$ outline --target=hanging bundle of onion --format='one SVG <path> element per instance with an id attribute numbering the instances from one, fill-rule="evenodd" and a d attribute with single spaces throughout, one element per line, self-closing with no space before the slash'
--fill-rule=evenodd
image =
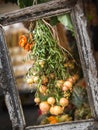
<path id="1" fill-rule="evenodd" d="M 53 37 L 52 28 L 53 27 L 50 28 L 49 24 L 42 20 L 38 20 L 37 22 L 36 20 L 36 25 L 34 29 L 33 31 L 32 29 L 34 43 L 35 43 L 30 52 L 29 56 L 31 60 L 34 60 L 34 63 L 32 67 L 28 70 L 26 78 L 28 83 L 32 84 L 35 83 L 36 83 L 36 91 L 35 98 L 34 100 L 39 107 L 43 114 L 49 113 L 52 115 L 59 115 L 63 113 L 66 108 L 70 103 L 69 99 L 72 92 L 73 86 L 75 84 L 79 77 L 77 73 L 77 69 L 75 69 L 76 65 L 73 61 L 72 55 L 65 49 L 61 49 L 63 48 L 59 45 L 57 40 Z M 70 60 L 70 66 L 69 64 L 66 68 L 66 64 L 69 63 Z M 71 66 L 71 63 L 73 67 L 69 67 Z M 27 43 L 26 41 L 25 45 Z"/>

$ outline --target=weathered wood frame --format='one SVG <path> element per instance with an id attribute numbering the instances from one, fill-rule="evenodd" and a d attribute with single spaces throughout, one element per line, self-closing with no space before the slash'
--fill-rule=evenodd
<path id="1" fill-rule="evenodd" d="M 54 0 L 49 2 L 29 7 L 15 11 L 5 14 L 0 15 L 0 24 L 3 26 L 15 23 L 31 20 L 33 21 L 42 18 L 50 17 L 66 13 L 70 13 L 71 15 L 72 20 L 75 27 L 77 44 L 78 49 L 82 66 L 85 78 L 88 86 L 87 87 L 88 96 L 90 105 L 92 112 L 94 118 L 89 120 L 81 121 L 77 121 L 66 123 L 62 123 L 54 125 L 35 126 L 31 126 L 25 127 L 25 121 L 21 106 L 21 105 L 18 93 L 16 88 L 15 81 L 13 75 L 9 57 L 6 45 L 6 41 L 5 41 L 3 28 L 0 25 L 0 87 L 5 96 L 5 100 L 7 105 L 10 117 L 10 118 L 12 122 L 13 129 L 22 130 L 50 130 L 57 130 L 55 129 L 64 130 L 97 130 L 98 128 L 97 124 L 98 124 L 97 120 L 98 118 L 98 88 L 97 86 L 98 82 L 96 64 L 95 59 L 93 53 L 92 45 L 89 32 L 87 21 L 86 19 L 83 11 L 82 0 L 76 1 L 78 0 Z M 3 62 L 6 61 L 6 64 Z"/>

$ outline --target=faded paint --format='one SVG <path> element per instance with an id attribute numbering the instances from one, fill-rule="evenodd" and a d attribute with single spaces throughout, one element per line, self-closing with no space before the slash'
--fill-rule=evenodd
<path id="1" fill-rule="evenodd" d="M 91 130 L 88 128 L 94 125 L 94 120 L 89 120 L 87 121 L 81 121 L 73 122 L 61 123 L 54 125 L 44 125 L 37 127 L 39 126 L 34 126 L 33 128 L 33 126 L 25 128 L 27 129 L 25 130 Z M 92 130 L 94 130 L 93 128 Z"/>

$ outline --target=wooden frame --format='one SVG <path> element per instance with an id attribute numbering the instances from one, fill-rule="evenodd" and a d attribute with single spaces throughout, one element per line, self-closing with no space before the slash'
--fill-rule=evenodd
<path id="1" fill-rule="evenodd" d="M 10 118 L 10 119 L 12 122 L 12 127 L 14 128 L 18 128 L 16 127 L 23 129 L 25 125 L 25 122 L 23 113 L 20 101 L 18 92 L 16 88 L 15 80 L 13 75 L 12 68 L 10 64 L 10 59 L 6 44 L 5 38 L 4 36 L 4 32 L 2 26 L 0 26 L 0 65 L 1 63 L 0 68 L 0 88 L 2 88 L 3 92 L 4 96 L 5 94 L 5 98 L 6 106 L 7 106 Z"/>
<path id="2" fill-rule="evenodd" d="M 16 89 L 15 81 L 13 76 L 8 53 L 5 44 L 4 32 L 2 27 L 0 25 L 0 89 L 1 87 L 5 96 L 6 103 L 9 111 L 10 118 L 12 122 L 13 129 L 22 130 L 37 130 L 35 129 L 42 130 L 57 130 L 55 129 L 64 130 L 97 130 L 98 128 L 97 124 L 98 114 L 98 82 L 96 64 L 93 53 L 93 51 L 90 36 L 88 27 L 86 19 L 83 10 L 82 0 L 76 1 L 78 0 L 52 0 L 52 1 L 45 3 L 22 9 L 5 14 L 0 15 L 0 24 L 5 25 L 3 26 L 19 22 L 28 21 L 26 20 L 31 20 L 33 21 L 42 18 L 50 17 L 66 13 L 70 13 L 71 15 L 72 20 L 75 27 L 77 43 L 79 53 L 82 66 L 85 78 L 88 86 L 87 87 L 88 96 L 90 105 L 93 115 L 94 118 L 89 120 L 65 123 L 61 123 L 54 125 L 35 126 L 31 126 L 25 127 L 25 121 L 23 113 L 21 108 L 21 104 L 19 98 L 18 93 Z M 5 60 L 6 64 L 4 62 Z M 4 79 L 3 81 L 1 80 Z"/>

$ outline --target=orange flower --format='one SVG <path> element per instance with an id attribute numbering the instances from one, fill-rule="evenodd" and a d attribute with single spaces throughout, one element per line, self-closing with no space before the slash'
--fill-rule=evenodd
<path id="1" fill-rule="evenodd" d="M 28 42 L 28 37 L 24 36 L 26 35 L 21 35 L 19 39 L 19 45 L 25 49 L 23 50 L 30 51 L 31 50 L 34 44 L 34 42 L 32 41 L 29 43 Z M 29 35 L 31 36 L 29 36 L 31 40 L 32 40 L 32 34 Z"/>
<path id="2" fill-rule="evenodd" d="M 24 47 L 25 50 L 28 51 L 30 50 L 30 44 L 28 42 Z"/>
<path id="3" fill-rule="evenodd" d="M 22 40 L 20 40 L 19 43 L 20 46 L 23 47 L 24 47 L 26 43 Z"/>
<path id="4" fill-rule="evenodd" d="M 55 116 L 51 116 L 47 118 L 49 119 L 47 120 L 51 121 L 57 118 Z"/>
<path id="5" fill-rule="evenodd" d="M 27 41 L 27 37 L 25 35 L 21 35 L 19 39 L 19 44 L 22 48 L 23 47 L 26 45 Z"/>
<path id="6" fill-rule="evenodd" d="M 57 120 L 54 120 L 49 123 L 51 124 L 56 124 L 57 122 Z"/>
<path id="7" fill-rule="evenodd" d="M 57 118 L 55 116 L 52 116 L 48 117 L 48 120 L 50 124 L 54 124 L 58 122 Z"/>
<path id="8" fill-rule="evenodd" d="M 30 50 L 31 50 L 34 44 L 33 42 L 31 45 L 30 43 Z"/>

